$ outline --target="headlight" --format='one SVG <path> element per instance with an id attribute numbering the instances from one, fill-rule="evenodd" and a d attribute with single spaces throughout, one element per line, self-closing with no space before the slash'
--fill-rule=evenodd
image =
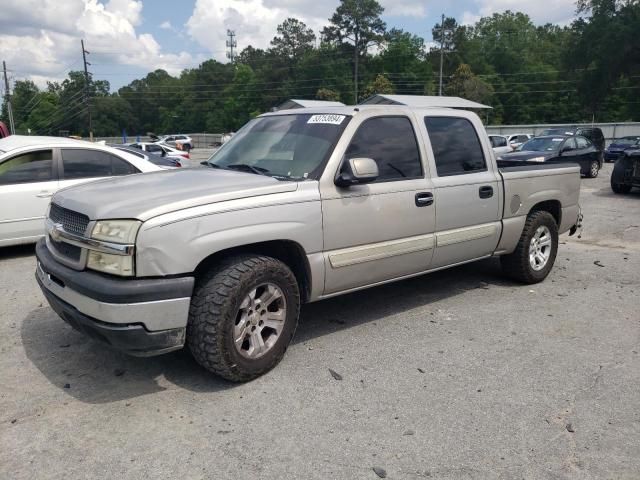
<path id="1" fill-rule="evenodd" d="M 88 268 L 106 273 L 123 276 L 131 276 L 134 274 L 133 265 L 133 256 L 129 255 L 120 255 L 108 254 L 91 250 L 89 250 L 87 265 Z"/>
<path id="2" fill-rule="evenodd" d="M 118 244 L 134 244 L 141 222 L 136 220 L 103 220 L 96 222 L 91 234 L 91 239 Z M 87 261 L 87 268 L 110 274 L 122 276 L 134 276 L 134 261 L 133 254 L 121 255 L 101 252 L 89 249 Z"/>
<path id="3" fill-rule="evenodd" d="M 544 162 L 546 159 L 546 157 L 542 156 L 538 156 L 540 157 L 536 157 L 528 159 L 528 161 L 535 162 Z"/>
<path id="4" fill-rule="evenodd" d="M 135 220 L 105 220 L 96 222 L 91 235 L 91 238 L 98 240 L 124 244 L 133 244 L 140 226 L 142 222 Z"/>

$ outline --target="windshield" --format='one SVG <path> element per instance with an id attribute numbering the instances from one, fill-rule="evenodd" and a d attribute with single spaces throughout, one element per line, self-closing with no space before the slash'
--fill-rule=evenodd
<path id="1" fill-rule="evenodd" d="M 343 115 L 325 114 L 292 114 L 258 118 L 249 122 L 215 153 L 207 162 L 211 167 L 242 170 L 252 173 L 268 175 L 281 179 L 290 179 L 301 180 L 314 177 L 320 173 L 323 163 L 329 155 L 351 117 Z"/>
<path id="2" fill-rule="evenodd" d="M 564 138 L 560 137 L 555 138 L 553 137 L 539 137 L 530 140 L 522 146 L 521 151 L 557 151 L 564 140 Z"/>
<path id="3" fill-rule="evenodd" d="M 555 128 L 553 129 L 547 129 L 543 131 L 540 135 L 541 136 L 564 135 L 573 135 L 572 131 L 568 129 Z"/>
<path id="4" fill-rule="evenodd" d="M 613 143 L 624 145 L 633 145 L 639 142 L 639 137 L 624 137 L 614 141 Z"/>

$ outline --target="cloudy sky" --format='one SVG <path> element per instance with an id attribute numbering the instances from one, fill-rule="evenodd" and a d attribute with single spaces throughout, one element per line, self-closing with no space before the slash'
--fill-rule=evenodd
<path id="1" fill-rule="evenodd" d="M 338 4 L 337 0 L 157 0 L 7 0 L 0 8 L 0 59 L 5 60 L 12 79 L 30 78 L 43 86 L 47 80 L 64 78 L 68 69 L 82 69 L 80 39 L 84 39 L 95 78 L 107 80 L 116 88 L 144 75 L 153 69 L 164 68 L 173 75 L 208 58 L 225 61 L 225 35 L 228 28 L 235 30 L 239 50 L 249 45 L 266 48 L 279 23 L 288 17 L 295 17 L 305 22 L 317 31 L 325 25 Z M 568 23 L 574 15 L 574 0 L 557 0 L 550 2 L 535 0 L 430 0 L 379 0 L 385 8 L 384 19 L 389 27 L 399 27 L 430 40 L 432 27 L 443 13 L 456 17 L 460 23 L 470 23 L 483 16 L 508 9 L 525 11 L 538 23 Z"/>

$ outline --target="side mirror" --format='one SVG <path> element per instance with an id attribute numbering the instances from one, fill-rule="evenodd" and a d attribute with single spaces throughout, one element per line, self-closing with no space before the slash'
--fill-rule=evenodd
<path id="1" fill-rule="evenodd" d="M 345 188 L 353 185 L 370 183 L 375 181 L 379 175 L 379 170 L 376 161 L 370 158 L 352 158 L 343 162 L 342 171 L 336 178 L 334 182 L 336 186 Z"/>

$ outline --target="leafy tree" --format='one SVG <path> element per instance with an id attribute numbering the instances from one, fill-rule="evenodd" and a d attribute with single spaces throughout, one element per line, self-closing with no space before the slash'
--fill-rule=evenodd
<path id="1" fill-rule="evenodd" d="M 358 69 L 360 57 L 368 51 L 369 47 L 382 41 L 386 30 L 386 24 L 380 17 L 385 9 L 375 0 L 342 0 L 330 20 L 331 24 L 323 29 L 323 36 L 325 40 L 343 43 L 349 42 L 353 44 L 354 77 L 354 102 L 358 102 Z"/>
<path id="2" fill-rule="evenodd" d="M 334 101 L 340 101 L 340 95 L 337 91 L 325 88 L 320 88 L 316 93 L 315 98 L 319 100 Z"/>
<path id="3" fill-rule="evenodd" d="M 578 88 L 581 101 L 588 109 L 588 113 L 593 118 L 602 112 L 608 92 L 624 77 L 640 74 L 640 4 L 639 0 L 578 0 L 578 13 L 591 13 L 590 17 L 577 19 L 572 25 L 573 38 L 570 46 L 566 51 L 567 64 L 575 70 L 581 70 Z"/>
<path id="4" fill-rule="evenodd" d="M 313 48 L 316 37 L 313 31 L 305 23 L 293 18 L 287 18 L 282 24 L 278 25 L 277 30 L 278 35 L 271 40 L 272 51 L 277 55 L 288 58 L 294 61 L 298 60 L 303 54 Z"/>
<path id="5" fill-rule="evenodd" d="M 447 94 L 454 96 L 458 96 L 469 100 L 481 103 L 488 102 L 493 92 L 493 87 L 474 75 L 469 66 L 465 64 L 461 64 L 453 74 L 446 90 Z"/>
<path id="6" fill-rule="evenodd" d="M 375 80 L 368 84 L 363 92 L 363 96 L 365 99 L 374 95 L 379 94 L 391 94 L 395 93 L 395 89 L 393 83 L 389 79 L 384 76 L 380 74 L 376 76 Z"/>

